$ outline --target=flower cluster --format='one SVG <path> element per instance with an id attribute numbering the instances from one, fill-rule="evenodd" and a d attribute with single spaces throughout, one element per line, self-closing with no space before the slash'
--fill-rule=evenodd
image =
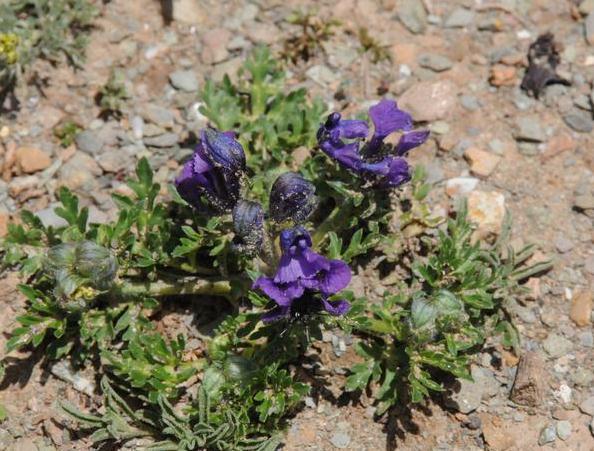
<path id="1" fill-rule="evenodd" d="M 412 149 L 419 146 L 425 142 L 429 135 L 429 130 L 413 130 L 413 121 L 411 115 L 404 111 L 399 109 L 395 101 L 385 99 L 370 108 L 369 115 L 374 127 L 374 133 L 367 142 L 361 143 L 369 136 L 369 127 L 367 122 L 362 120 L 342 120 L 340 113 L 335 112 L 329 115 L 325 123 L 320 126 L 317 136 L 320 149 L 344 167 L 366 179 L 372 181 L 376 186 L 390 188 L 399 186 L 410 180 L 410 168 L 404 156 Z M 403 133 L 395 146 L 389 145 L 383 141 L 391 134 L 399 131 Z"/>
<path id="2" fill-rule="evenodd" d="M 246 173 L 246 157 L 242 145 L 236 140 L 234 132 L 222 132 L 209 128 L 201 131 L 198 145 L 193 155 L 184 166 L 175 183 L 178 192 L 185 201 L 198 210 L 205 210 L 211 207 L 218 214 L 231 212 L 235 234 L 234 246 L 237 250 L 248 255 L 256 255 L 261 249 L 265 238 L 264 227 L 266 216 L 262 204 L 242 198 L 242 182 Z M 271 189 L 268 216 L 278 224 L 288 221 L 298 224 L 304 223 L 316 208 L 315 186 L 295 172 L 287 172 L 280 175 L 273 184 Z"/>
<path id="3" fill-rule="evenodd" d="M 274 301 L 274 307 L 262 317 L 264 321 L 273 321 L 286 318 L 296 318 L 310 316 L 324 311 L 332 315 L 338 316 L 346 314 L 351 306 L 346 300 L 329 301 L 328 297 L 339 292 L 349 284 L 351 279 L 351 270 L 345 262 L 338 260 L 330 260 L 311 249 L 312 243 L 310 235 L 303 227 L 299 226 L 294 228 L 283 230 L 280 235 L 282 254 L 277 270 L 273 277 L 262 276 L 254 283 L 253 288 L 261 291 Z"/>

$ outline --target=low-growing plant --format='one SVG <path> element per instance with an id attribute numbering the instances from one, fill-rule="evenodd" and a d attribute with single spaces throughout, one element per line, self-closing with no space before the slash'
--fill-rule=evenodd
<path id="1" fill-rule="evenodd" d="M 97 96 L 97 102 L 101 110 L 100 116 L 105 117 L 113 116 L 117 118 L 121 117 L 125 109 L 127 100 L 130 98 L 130 94 L 129 94 L 125 84 L 125 80 L 123 72 L 114 69 L 110 73 L 110 75 L 107 81 L 99 90 Z"/>
<path id="2" fill-rule="evenodd" d="M 55 64 L 63 59 L 75 67 L 81 67 L 84 60 L 84 52 L 88 41 L 87 37 L 97 10 L 92 1 L 88 0 L 8 0 L 0 3 L 0 87 L 0 105 L 7 94 L 13 91 L 18 81 L 30 73 L 33 61 L 43 58 Z"/>
<path id="3" fill-rule="evenodd" d="M 259 48 L 246 64 L 247 75 L 233 86 L 228 78 L 220 85 L 206 84 L 203 111 L 215 126 L 199 131 L 198 144 L 165 196 L 146 159 L 139 160 L 135 175 L 128 182 L 131 195 L 114 194 L 118 219 L 102 224 L 89 223 L 88 211 L 67 188 L 61 188 L 56 214 L 66 221 L 67 227 L 46 227 L 35 214 L 23 210 L 20 224 L 10 224 L 1 245 L 3 267 L 19 269 L 25 281 L 19 288 L 28 303 L 9 339 L 2 366 L 13 364 L 12 350 L 42 348 L 47 361 L 69 358 L 75 368 L 91 364 L 101 379 L 102 404 L 92 415 L 65 404 L 64 408 L 91 435 L 92 442 L 121 444 L 135 439 L 151 450 L 275 450 L 288 419 L 298 410 L 316 377 L 303 365 L 326 329 L 341 327 L 356 335 L 361 362 L 353 367 L 344 390 L 373 390 L 379 415 L 398 403 L 419 402 L 432 390 L 442 390 L 444 373 L 467 378 L 469 362 L 488 337 L 502 333 L 504 346 L 517 346 L 517 335 L 506 314 L 506 301 L 520 289 L 519 281 L 548 267 L 524 265 L 532 249 L 504 252 L 506 233 L 493 245 L 471 241 L 472 228 L 463 208 L 439 230 L 445 219 L 432 217 L 427 202 L 428 188 L 421 169 L 412 170 L 405 156 L 428 139 L 428 130 L 415 130 L 412 117 L 387 98 L 370 108 L 369 121 L 344 119 L 336 112 L 322 118 L 324 105 L 307 102 L 305 91 L 286 95 L 282 74 L 275 66 L 267 50 Z M 208 335 L 188 327 L 189 336 L 168 337 L 159 326 L 159 313 L 169 305 L 198 299 L 215 313 L 217 323 Z M 356 297 L 347 290 L 353 274 L 349 265 L 366 265 L 378 260 L 395 278 L 380 303 Z M 292 150 L 300 146 L 316 146 L 313 154 L 295 171 L 288 171 Z M 400 132 L 395 144 L 389 144 L 386 137 Z"/>
<path id="4" fill-rule="evenodd" d="M 71 146 L 75 141 L 76 135 L 82 131 L 83 127 L 79 124 L 71 119 L 67 119 L 56 126 L 53 131 L 54 136 L 60 141 L 60 145 L 65 148 Z"/>
<path id="5" fill-rule="evenodd" d="M 329 39 L 334 33 L 334 29 L 340 25 L 339 21 L 335 19 L 325 19 L 321 17 L 316 13 L 312 11 L 303 11 L 297 10 L 287 17 L 286 21 L 299 27 L 299 32 L 289 37 L 284 41 L 283 46 L 282 57 L 290 61 L 295 64 L 299 61 L 308 61 L 323 49 L 323 43 Z"/>
<path id="6" fill-rule="evenodd" d="M 382 44 L 370 34 L 369 30 L 365 27 L 361 27 L 358 31 L 358 38 L 362 48 L 362 53 L 369 53 L 371 57 L 371 61 L 374 63 L 377 63 L 383 60 L 390 60 L 391 56 L 388 50 L 388 46 Z"/>

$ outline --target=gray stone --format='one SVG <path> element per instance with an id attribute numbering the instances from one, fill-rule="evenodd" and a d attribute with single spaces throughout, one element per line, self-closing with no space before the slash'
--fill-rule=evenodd
<path id="1" fill-rule="evenodd" d="M 556 430 L 555 426 L 551 425 L 549 425 L 542 430 L 539 436 L 538 443 L 541 446 L 545 445 L 545 444 L 554 442 L 556 438 Z"/>
<path id="2" fill-rule="evenodd" d="M 566 253 L 573 249 L 574 245 L 573 242 L 566 237 L 564 236 L 558 236 L 557 238 L 556 236 L 554 243 L 557 250 L 561 253 Z"/>
<path id="3" fill-rule="evenodd" d="M 341 449 L 344 449 L 348 447 L 351 441 L 351 439 L 350 435 L 345 432 L 335 432 L 330 439 L 330 441 L 334 447 Z"/>
<path id="4" fill-rule="evenodd" d="M 179 136 L 175 133 L 167 133 L 152 137 L 145 137 L 143 141 L 146 146 L 152 147 L 156 147 L 160 148 L 171 147 L 175 146 L 179 140 Z"/>
<path id="5" fill-rule="evenodd" d="M 564 441 L 568 439 L 571 435 L 572 431 L 572 426 L 570 422 L 566 420 L 562 420 L 557 422 L 556 429 L 557 436 L 562 440 Z"/>
<path id="6" fill-rule="evenodd" d="M 436 121 L 430 124 L 430 128 L 431 132 L 436 134 L 441 135 L 447 134 L 450 130 L 450 126 L 447 122 L 443 121 L 439 120 L 441 121 Z"/>
<path id="7" fill-rule="evenodd" d="M 580 367 L 575 370 L 572 375 L 572 380 L 575 385 L 582 386 L 586 387 L 591 385 L 594 380 L 594 372 L 591 371 L 585 368 Z"/>
<path id="8" fill-rule="evenodd" d="M 103 153 L 96 158 L 98 164 L 105 172 L 114 173 L 121 171 L 134 166 L 134 162 L 129 155 L 124 152 L 119 152 L 114 149 L 110 150 Z"/>
<path id="9" fill-rule="evenodd" d="M 149 123 L 144 126 L 143 131 L 143 137 L 152 137 L 161 135 L 165 133 L 166 131 L 165 129 L 159 126 L 152 123 Z"/>
<path id="10" fill-rule="evenodd" d="M 594 336 L 592 332 L 593 331 L 585 331 L 581 333 L 578 336 L 581 346 L 587 347 L 589 348 L 594 347 Z"/>
<path id="11" fill-rule="evenodd" d="M 425 31 L 427 24 L 427 15 L 422 0 L 404 0 L 400 5 L 398 11 L 398 17 L 405 27 L 411 32 L 415 34 L 419 34 Z"/>
<path id="12" fill-rule="evenodd" d="M 465 94 L 460 97 L 460 102 L 462 106 L 466 109 L 470 111 L 475 111 L 479 109 L 481 105 L 480 104 L 478 100 L 475 96 L 467 95 Z"/>
<path id="13" fill-rule="evenodd" d="M 85 153 L 77 152 L 74 156 L 61 166 L 58 172 L 58 176 L 62 184 L 74 191 L 81 189 L 87 193 L 97 188 L 98 184 L 96 177 L 102 174 L 101 169 L 92 157 Z"/>
<path id="14" fill-rule="evenodd" d="M 451 113 L 456 103 L 457 86 L 449 80 L 439 80 L 437 81 L 428 81 L 420 82 L 415 84 L 400 96 L 399 103 L 402 108 L 410 112 L 416 121 L 427 122 L 442 119 Z"/>
<path id="15" fill-rule="evenodd" d="M 141 117 L 136 115 L 132 118 L 131 123 L 133 134 L 136 139 L 141 139 L 144 135 L 144 125 L 145 127 L 144 119 Z"/>
<path id="16" fill-rule="evenodd" d="M 482 426 L 482 421 L 479 415 L 475 414 L 469 414 L 468 417 L 466 425 L 469 429 L 473 430 L 477 430 L 481 428 Z"/>
<path id="17" fill-rule="evenodd" d="M 447 402 L 451 407 L 456 409 L 462 413 L 467 414 L 476 410 L 480 405 L 481 401 L 491 398 L 498 393 L 501 384 L 494 378 L 493 372 L 483 367 L 473 366 L 471 370 L 473 381 L 464 380 L 460 380 L 460 391 L 452 395 L 451 399 Z"/>
<path id="18" fill-rule="evenodd" d="M 243 60 L 240 56 L 235 58 L 232 58 L 222 63 L 215 65 L 211 74 L 211 79 L 216 82 L 222 81 L 225 75 L 228 75 L 231 81 L 235 81 L 237 78 L 237 73 L 240 67 L 242 66 Z"/>
<path id="19" fill-rule="evenodd" d="M 574 203 L 574 207 L 575 207 L 579 210 L 590 210 L 594 209 L 594 196 L 590 194 L 585 194 L 583 195 L 579 195 L 575 197 Z"/>
<path id="20" fill-rule="evenodd" d="M 564 122 L 572 129 L 577 132 L 582 133 L 590 133 L 594 128 L 594 123 L 591 118 L 590 114 L 576 110 L 563 116 Z"/>
<path id="21" fill-rule="evenodd" d="M 590 396 L 582 401 L 579 406 L 580 411 L 591 416 L 594 416 L 594 396 Z"/>
<path id="22" fill-rule="evenodd" d="M 436 72 L 442 72 L 451 69 L 454 63 L 448 58 L 442 55 L 436 54 L 424 54 L 419 56 L 417 60 L 420 66 L 426 68 L 430 69 Z"/>
<path id="23" fill-rule="evenodd" d="M 573 343 L 565 337 L 555 334 L 550 334 L 543 343 L 543 347 L 546 352 L 553 358 L 558 358 L 567 354 L 571 351 L 573 347 Z"/>
<path id="24" fill-rule="evenodd" d="M 61 204 L 56 204 L 36 212 L 35 215 L 41 220 L 42 224 L 46 227 L 55 227 L 53 228 L 65 227 L 68 225 L 67 221 L 59 216 L 55 213 L 54 208 Z"/>
<path id="25" fill-rule="evenodd" d="M 335 72 L 325 65 L 316 65 L 309 68 L 306 72 L 306 76 L 313 81 L 318 84 L 322 86 L 326 86 L 335 83 L 338 79 L 339 75 Z"/>
<path id="26" fill-rule="evenodd" d="M 171 73 L 169 77 L 171 84 L 174 88 L 189 92 L 193 92 L 197 91 L 199 87 L 198 80 L 195 73 L 190 70 L 179 70 Z"/>
<path id="27" fill-rule="evenodd" d="M 201 58 L 204 64 L 214 64 L 219 63 L 227 59 L 229 55 L 226 46 L 232 36 L 231 31 L 223 28 L 214 28 L 205 32 L 202 37 L 202 47 Z"/>
<path id="28" fill-rule="evenodd" d="M 590 12 L 592 13 L 589 13 L 584 22 L 584 26 L 585 30 L 586 40 L 590 45 L 594 45 L 594 12 Z"/>
<path id="29" fill-rule="evenodd" d="M 169 128 L 173 126 L 174 122 L 174 114 L 169 110 L 165 108 L 159 106 L 153 105 L 149 105 L 142 110 L 142 115 L 144 119 L 157 125 L 162 127 Z"/>
<path id="30" fill-rule="evenodd" d="M 579 12 L 583 15 L 587 15 L 593 12 L 594 12 L 594 0 L 584 0 L 580 3 L 579 8 Z"/>
<path id="31" fill-rule="evenodd" d="M 60 379 L 72 384 L 74 389 L 91 397 L 93 396 L 95 389 L 95 385 L 93 381 L 83 376 L 78 372 L 77 373 L 67 361 L 59 361 L 52 366 L 50 370 L 52 374 Z"/>
<path id="32" fill-rule="evenodd" d="M 519 142 L 518 145 L 518 149 L 519 153 L 525 156 L 532 157 L 537 156 L 540 152 L 539 146 L 537 143 L 531 142 Z"/>
<path id="33" fill-rule="evenodd" d="M 443 25 L 447 28 L 460 28 L 465 27 L 469 25 L 473 22 L 474 18 L 474 14 L 472 11 L 465 8 L 456 8 L 446 19 Z"/>
<path id="34" fill-rule="evenodd" d="M 250 42 L 241 35 L 235 35 L 230 41 L 227 46 L 229 50 L 242 50 L 250 46 Z"/>
<path id="35" fill-rule="evenodd" d="M 438 161 L 432 160 L 424 166 L 427 172 L 427 176 L 425 182 L 429 184 L 436 184 L 444 180 L 445 176 L 444 171 Z"/>
<path id="36" fill-rule="evenodd" d="M 538 142 L 542 142 L 546 141 L 546 135 L 541 125 L 541 119 L 535 115 L 531 115 L 529 116 L 524 116 L 517 119 L 517 128 L 515 138 L 520 141 Z"/>
<path id="37" fill-rule="evenodd" d="M 504 153 L 505 148 L 505 144 L 500 140 L 496 138 L 490 141 L 489 140 L 488 146 L 491 151 L 498 155 L 503 155 Z"/>
<path id="38" fill-rule="evenodd" d="M 25 437 L 19 439 L 8 448 L 7 451 L 39 451 L 37 446 L 32 438 Z"/>
<path id="39" fill-rule="evenodd" d="M 520 305 L 513 306 L 513 311 L 524 323 L 531 324 L 537 322 L 537 317 L 533 309 L 534 308 L 524 307 Z"/>
<path id="40" fill-rule="evenodd" d="M 102 150 L 103 146 L 103 142 L 99 136 L 95 131 L 87 130 L 76 135 L 75 140 L 76 145 L 78 149 L 89 154 L 93 155 L 97 154 Z"/>
<path id="41" fill-rule="evenodd" d="M 594 275 L 594 255 L 591 255 L 584 260 L 584 268 L 589 274 Z"/>
<path id="42" fill-rule="evenodd" d="M 588 95 L 578 95 L 574 100 L 574 105 L 580 109 L 586 111 L 590 112 L 592 110 L 592 106 L 590 100 L 590 96 Z"/>

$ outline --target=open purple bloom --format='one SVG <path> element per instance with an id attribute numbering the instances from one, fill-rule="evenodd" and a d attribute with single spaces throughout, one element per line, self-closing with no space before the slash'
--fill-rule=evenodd
<path id="1" fill-rule="evenodd" d="M 408 113 L 399 109 L 395 101 L 385 99 L 370 108 L 369 116 L 373 124 L 374 133 L 366 143 L 364 139 L 368 137 L 369 129 L 366 121 L 352 120 L 343 120 L 340 114 L 336 112 L 329 115 L 326 121 L 318 130 L 317 137 L 320 149 L 344 167 L 382 187 L 397 187 L 410 180 L 410 170 L 407 162 L 403 157 L 412 149 L 419 146 L 425 142 L 429 135 L 429 130 L 413 130 L 413 119 Z M 384 138 L 395 132 L 402 132 L 399 142 L 394 147 L 384 143 Z"/>
<path id="2" fill-rule="evenodd" d="M 274 302 L 275 306 L 263 319 L 269 321 L 283 317 L 297 316 L 325 311 L 333 315 L 342 315 L 348 311 L 349 305 L 347 301 L 328 301 L 328 297 L 339 292 L 349 284 L 351 279 L 351 271 L 347 264 L 339 260 L 331 260 L 311 250 L 311 237 L 305 229 L 301 226 L 281 231 L 280 240 L 282 255 L 276 272 L 273 277 L 263 276 L 257 279 L 253 286 L 265 294 Z"/>
<path id="3" fill-rule="evenodd" d="M 214 129 L 206 129 L 201 131 L 199 143 L 193 155 L 184 165 L 182 171 L 175 181 L 175 185 L 181 197 L 187 202 L 196 208 L 202 208 L 201 200 L 206 199 L 219 212 L 231 210 L 237 202 L 240 196 L 241 180 L 246 164 L 245 155 L 241 144 L 235 139 L 233 132 L 220 132 Z"/>

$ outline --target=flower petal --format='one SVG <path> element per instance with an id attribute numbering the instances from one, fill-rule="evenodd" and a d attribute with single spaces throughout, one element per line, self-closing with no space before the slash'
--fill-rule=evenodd
<path id="1" fill-rule="evenodd" d="M 331 260 L 329 270 L 324 273 L 320 280 L 319 289 L 323 294 L 328 295 L 334 294 L 342 290 L 350 283 L 352 275 L 349 266 L 344 262 L 340 260 Z"/>
<path id="2" fill-rule="evenodd" d="M 395 149 L 398 156 L 403 156 L 409 151 L 421 145 L 426 141 L 430 134 L 429 130 L 419 130 L 406 133 L 402 135 Z"/>
<path id="3" fill-rule="evenodd" d="M 389 187 L 397 187 L 407 182 L 411 179 L 410 168 L 407 162 L 404 158 L 400 158 L 396 157 L 398 158 L 393 158 L 390 164 L 389 172 L 380 183 L 381 185 Z"/>
<path id="4" fill-rule="evenodd" d="M 261 276 L 253 283 L 252 289 L 259 290 L 265 294 L 279 305 L 282 306 L 290 306 L 293 298 L 289 298 L 287 295 L 286 290 L 283 290 L 279 284 L 275 283 L 273 279 L 269 277 Z"/>
<path id="5" fill-rule="evenodd" d="M 390 134 L 398 130 L 408 131 L 412 129 L 413 123 L 411 115 L 402 110 L 398 109 L 396 101 L 385 99 L 369 109 L 369 115 L 374 125 L 374 139 L 382 140 Z"/>
<path id="6" fill-rule="evenodd" d="M 339 130 L 339 134 L 340 138 L 352 139 L 359 138 L 366 138 L 369 132 L 369 128 L 367 122 L 362 120 L 341 120 L 338 122 L 337 129 Z"/>
<path id="7" fill-rule="evenodd" d="M 203 176 L 195 174 L 193 169 L 194 165 L 193 161 L 189 160 L 184 165 L 181 172 L 176 179 L 174 183 L 179 194 L 185 201 L 194 206 L 198 205 L 202 193 L 202 189 L 207 182 L 207 181 Z"/>
<path id="8" fill-rule="evenodd" d="M 350 303 L 345 300 L 329 301 L 323 297 L 322 301 L 324 306 L 325 311 L 334 316 L 342 316 L 346 314 L 350 309 Z"/>
<path id="9" fill-rule="evenodd" d="M 333 145 L 330 141 L 322 141 L 320 145 L 321 150 L 329 156 L 339 162 L 343 166 L 355 172 L 359 172 L 363 163 L 363 159 L 359 153 L 359 143 L 355 142 L 338 146 Z"/>

